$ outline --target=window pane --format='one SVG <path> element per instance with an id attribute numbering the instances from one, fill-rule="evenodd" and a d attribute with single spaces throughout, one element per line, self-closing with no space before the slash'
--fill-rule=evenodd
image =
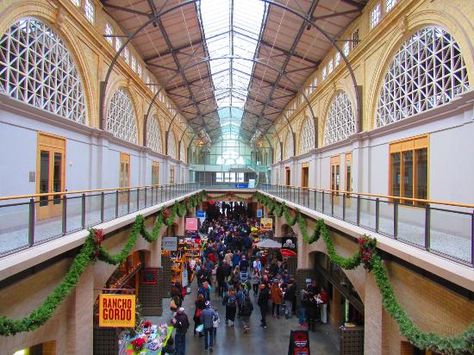
<path id="1" fill-rule="evenodd" d="M 62 189 L 62 153 L 54 153 L 53 182 L 53 192 L 60 192 Z M 54 197 L 54 204 L 56 204 L 60 203 L 60 197 L 59 195 Z"/>
<path id="2" fill-rule="evenodd" d="M 416 198 L 427 199 L 427 173 L 428 169 L 427 164 L 428 166 L 427 155 L 427 148 L 423 149 L 419 149 L 415 151 L 417 164 L 416 167 Z"/>
<path id="3" fill-rule="evenodd" d="M 351 191 L 351 164 L 348 160 L 346 168 L 346 191 Z"/>
<path id="4" fill-rule="evenodd" d="M 40 156 L 40 186 L 39 193 L 48 193 L 49 191 L 49 152 L 47 151 L 41 151 Z M 40 206 L 44 206 L 47 205 L 48 196 L 43 196 L 45 197 L 40 197 Z"/>
<path id="5" fill-rule="evenodd" d="M 400 160 L 400 153 L 393 153 L 395 154 L 391 154 L 391 185 L 392 183 L 391 190 L 391 195 L 394 196 L 400 196 L 400 172 L 401 174 L 400 167 L 401 169 Z"/>
<path id="6" fill-rule="evenodd" d="M 404 172 L 403 175 L 403 196 L 406 197 L 413 197 L 413 151 L 407 151 L 402 153 L 403 165 Z"/>

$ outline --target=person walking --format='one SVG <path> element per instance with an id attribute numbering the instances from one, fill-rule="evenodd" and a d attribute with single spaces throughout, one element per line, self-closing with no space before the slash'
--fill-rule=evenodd
<path id="1" fill-rule="evenodd" d="M 290 279 L 284 295 L 285 309 L 285 316 L 287 319 L 292 317 L 293 311 L 294 313 L 293 305 L 296 300 L 296 285 L 294 281 L 294 279 Z"/>
<path id="2" fill-rule="evenodd" d="M 226 325 L 228 325 L 230 320 L 230 326 L 234 326 L 236 312 L 237 306 L 237 299 L 235 291 L 232 287 L 228 292 L 226 296 L 224 298 L 222 304 L 225 305 L 226 309 L 225 321 Z"/>
<path id="3" fill-rule="evenodd" d="M 280 304 L 281 306 L 283 300 L 283 296 L 281 288 L 279 286 L 278 281 L 274 281 L 271 287 L 271 291 L 272 309 L 272 313 L 273 317 L 281 318 L 280 317 L 279 315 L 280 311 Z"/>
<path id="4" fill-rule="evenodd" d="M 258 288 L 261 281 L 261 277 L 260 272 L 257 268 L 255 268 L 252 274 L 252 281 L 253 293 L 255 297 L 257 296 L 258 292 Z"/>
<path id="5" fill-rule="evenodd" d="M 259 287 L 260 289 L 257 303 L 260 309 L 261 317 L 261 327 L 266 328 L 267 328 L 266 318 L 266 314 L 268 306 L 268 301 L 270 297 L 270 293 L 269 289 L 265 283 L 262 283 Z"/>
<path id="6" fill-rule="evenodd" d="M 240 318 L 243 324 L 243 332 L 246 333 L 249 331 L 249 320 L 254 308 L 251 300 L 249 295 L 247 293 L 243 302 L 240 308 Z"/>
<path id="7" fill-rule="evenodd" d="M 186 349 L 186 332 L 189 327 L 189 323 L 188 318 L 184 311 L 184 307 L 180 307 L 177 311 L 174 317 L 171 322 L 176 330 L 175 335 L 175 347 L 176 355 L 185 355 Z"/>
<path id="8" fill-rule="evenodd" d="M 205 350 L 210 350 L 208 351 L 213 352 L 214 329 L 214 320 L 216 316 L 214 310 L 211 306 L 211 303 L 208 301 L 205 302 L 205 307 L 201 314 L 201 321 L 204 327 L 205 343 Z"/>
<path id="9" fill-rule="evenodd" d="M 195 310 L 193 319 L 194 321 L 194 335 L 196 335 L 196 329 L 201 322 L 200 319 L 202 312 L 202 311 L 205 307 L 205 300 L 204 295 L 200 294 L 198 294 L 197 299 L 195 302 Z M 202 333 L 200 333 L 199 336 L 202 336 Z"/>

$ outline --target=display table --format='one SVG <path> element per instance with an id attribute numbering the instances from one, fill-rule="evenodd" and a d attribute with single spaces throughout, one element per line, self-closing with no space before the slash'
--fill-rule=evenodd
<path id="1" fill-rule="evenodd" d="M 153 327 L 149 334 L 142 333 L 138 335 L 123 342 L 123 346 L 120 346 L 119 355 L 158 355 L 162 354 L 162 348 L 167 344 L 169 339 L 172 335 L 174 328 L 173 326 L 168 326 L 166 334 L 161 334 L 158 327 Z M 140 352 L 135 352 L 131 343 L 133 340 L 144 336 L 147 336 L 147 341 L 144 346 Z M 153 350 L 151 347 L 156 342 L 162 345 Z"/>

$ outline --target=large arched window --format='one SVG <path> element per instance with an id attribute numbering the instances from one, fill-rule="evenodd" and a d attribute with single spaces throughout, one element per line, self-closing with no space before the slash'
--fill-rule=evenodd
<path id="1" fill-rule="evenodd" d="M 300 134 L 301 139 L 300 146 L 300 154 L 303 154 L 309 151 L 315 147 L 315 130 L 314 123 L 312 118 L 308 117 L 303 123 Z"/>
<path id="2" fill-rule="evenodd" d="M 274 161 L 277 162 L 279 162 L 281 159 L 281 144 L 278 138 L 277 141 L 275 143 L 275 150 L 274 148 L 275 153 L 275 157 Z"/>
<path id="3" fill-rule="evenodd" d="M 458 45 L 451 35 L 441 28 L 434 26 L 430 26 L 417 31 L 404 43 L 396 54 L 385 76 L 378 104 L 375 123 L 376 127 L 384 126 L 451 101 L 455 96 L 464 92 L 469 89 L 469 85 L 466 67 Z"/>
<path id="4" fill-rule="evenodd" d="M 161 131 L 159 122 L 157 114 L 152 116 L 147 121 L 147 146 L 157 153 L 161 153 L 162 152 L 162 148 Z"/>
<path id="5" fill-rule="evenodd" d="M 137 133 L 135 113 L 131 99 L 125 89 L 119 88 L 114 94 L 111 100 L 107 117 L 107 130 L 111 132 L 116 137 L 132 143 L 137 143 Z"/>
<path id="6" fill-rule="evenodd" d="M 176 140 L 173 131 L 171 131 L 169 132 L 168 145 L 168 156 L 169 156 L 176 159 Z"/>
<path id="7" fill-rule="evenodd" d="M 334 98 L 329 109 L 325 129 L 324 140 L 326 145 L 341 141 L 355 133 L 355 121 L 351 102 L 347 94 L 343 91 L 339 91 Z"/>
<path id="8" fill-rule="evenodd" d="M 181 141 L 180 144 L 180 159 L 182 162 L 186 162 L 186 152 L 185 145 L 183 141 Z"/>
<path id="9" fill-rule="evenodd" d="M 51 28 L 35 18 L 23 18 L 10 27 L 0 40 L 0 92 L 31 105 L 45 110 L 82 124 L 86 124 L 86 110 L 83 87 L 77 70 L 72 57 L 63 41 Z"/>
<path id="10" fill-rule="evenodd" d="M 284 159 L 287 159 L 293 156 L 294 154 L 293 134 L 292 133 L 289 129 L 286 136 L 284 151 Z"/>

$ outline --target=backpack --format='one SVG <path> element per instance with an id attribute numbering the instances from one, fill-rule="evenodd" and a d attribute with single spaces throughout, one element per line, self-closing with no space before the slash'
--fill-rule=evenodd
<path id="1" fill-rule="evenodd" d="M 220 323 L 220 319 L 219 315 L 216 310 L 213 316 L 213 327 L 216 328 L 218 327 Z"/>

